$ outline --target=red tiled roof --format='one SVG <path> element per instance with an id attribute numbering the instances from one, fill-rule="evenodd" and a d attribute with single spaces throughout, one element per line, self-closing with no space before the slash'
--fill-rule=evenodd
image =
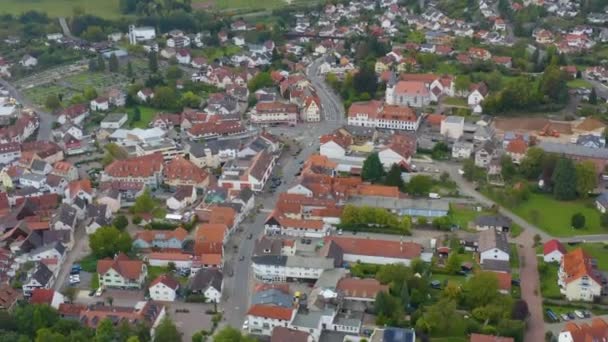
<path id="1" fill-rule="evenodd" d="M 592 279 L 598 284 L 601 284 L 601 282 L 596 275 L 592 263 L 592 258 L 581 248 L 577 248 L 563 256 L 561 263 L 565 273 L 566 273 L 566 277 L 565 282 L 569 283 L 582 277 L 587 276 Z"/>
<path id="2" fill-rule="evenodd" d="M 111 269 L 113 269 L 119 274 L 125 278 L 132 280 L 139 279 L 142 271 L 143 262 L 140 260 L 135 260 L 129 259 L 129 257 L 122 253 L 117 255 L 114 259 L 108 259 L 98 260 L 97 267 L 97 273 L 101 276 L 103 275 Z"/>
<path id="3" fill-rule="evenodd" d="M 157 284 L 161 283 L 170 288 L 176 291 L 179 287 L 179 282 L 178 282 L 174 279 L 168 275 L 164 274 L 159 276 L 150 283 L 149 288 L 153 287 Z"/>
<path id="4" fill-rule="evenodd" d="M 388 285 L 382 285 L 378 280 L 370 278 L 369 279 L 349 278 L 344 278 L 339 280 L 336 287 L 339 291 L 343 292 L 345 297 L 353 297 L 360 298 L 375 299 L 377 294 L 380 292 L 388 292 L 389 288 Z"/>
<path id="5" fill-rule="evenodd" d="M 293 312 L 293 308 L 288 308 L 277 306 L 264 305 L 260 304 L 255 304 L 257 305 L 252 305 L 247 313 L 249 315 L 260 317 L 275 319 L 280 320 L 287 321 L 291 320 Z"/>
<path id="6" fill-rule="evenodd" d="M 56 292 L 52 289 L 35 288 L 32 292 L 29 302 L 32 304 L 51 304 L 55 293 Z"/>
<path id="7" fill-rule="evenodd" d="M 581 342 L 604 341 L 608 340 L 608 323 L 601 318 L 594 318 L 589 326 L 588 322 L 580 324 L 580 326 L 573 322 L 568 322 L 564 327 L 562 331 L 569 331 L 572 336 L 573 342 Z"/>
<path id="8" fill-rule="evenodd" d="M 422 246 L 416 243 L 410 242 L 403 242 L 397 241 L 357 238 L 341 237 L 333 236 L 325 238 L 325 243 L 335 242 L 346 254 L 373 256 L 385 257 L 389 258 L 412 259 L 420 256 L 422 250 Z"/>
<path id="9" fill-rule="evenodd" d="M 521 138 L 517 138 L 509 142 L 506 148 L 506 151 L 515 154 L 525 154 L 527 150 L 528 147 L 525 141 Z"/>
<path id="10" fill-rule="evenodd" d="M 424 96 L 429 94 L 428 88 L 423 81 L 399 81 L 395 86 L 395 94 L 402 94 L 404 93 L 409 95 Z"/>
<path id="11" fill-rule="evenodd" d="M 172 231 L 168 230 L 143 230 L 135 232 L 134 240 L 140 239 L 149 243 L 156 239 L 159 239 L 159 235 L 162 235 L 164 240 L 169 240 L 174 238 L 183 242 L 188 235 L 188 231 L 181 227 L 179 227 Z"/>
<path id="12" fill-rule="evenodd" d="M 163 155 L 159 152 L 153 154 L 135 157 L 123 160 L 116 160 L 105 168 L 105 173 L 110 176 L 119 178 L 130 177 L 148 177 L 152 176 L 157 172 L 161 172 L 163 161 Z"/>
<path id="13" fill-rule="evenodd" d="M 155 260 L 176 261 L 187 261 L 191 259 L 191 255 L 179 252 L 153 252 L 148 254 L 148 260 Z"/>
<path id="14" fill-rule="evenodd" d="M 399 198 L 400 194 L 398 187 L 394 186 L 389 186 L 369 184 L 360 184 L 357 190 L 357 193 L 362 196 L 377 196 L 384 197 Z"/>
<path id="15" fill-rule="evenodd" d="M 556 250 L 561 252 L 562 254 L 563 255 L 567 253 L 566 249 L 560 241 L 556 239 L 553 239 L 548 241 L 544 244 L 543 249 L 544 255 L 546 255 Z"/>
<path id="16" fill-rule="evenodd" d="M 308 342 L 310 337 L 308 333 L 284 327 L 278 326 L 273 329 L 271 337 L 269 342 Z"/>
<path id="17" fill-rule="evenodd" d="M 169 181 L 176 180 L 187 182 L 192 182 L 198 184 L 203 183 L 208 177 L 207 172 L 200 168 L 190 161 L 181 156 L 177 156 L 169 162 L 164 166 L 163 172 L 165 179 Z"/>
<path id="18" fill-rule="evenodd" d="M 81 190 L 87 193 L 92 194 L 92 191 L 93 192 L 91 183 L 89 179 L 84 179 L 82 180 L 77 180 L 73 181 L 68 184 L 69 193 L 72 198 Z"/>

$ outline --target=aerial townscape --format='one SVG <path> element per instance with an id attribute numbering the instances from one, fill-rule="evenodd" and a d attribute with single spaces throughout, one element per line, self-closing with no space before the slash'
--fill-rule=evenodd
<path id="1" fill-rule="evenodd" d="M 607 342 L 608 337 L 608 0 L 1 0 L 0 5 L 0 342 Z"/>

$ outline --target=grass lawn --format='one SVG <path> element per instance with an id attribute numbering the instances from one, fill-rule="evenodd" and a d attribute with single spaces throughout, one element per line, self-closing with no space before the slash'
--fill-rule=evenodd
<path id="1" fill-rule="evenodd" d="M 592 85 L 587 81 L 583 79 L 575 79 L 567 82 L 567 86 L 570 88 L 592 88 Z"/>
<path id="2" fill-rule="evenodd" d="M 133 121 L 134 107 L 128 110 L 129 121 L 132 128 L 148 128 L 148 125 L 154 117 L 158 111 L 157 109 L 149 107 L 143 106 L 139 106 L 140 114 L 140 121 Z"/>
<path id="3" fill-rule="evenodd" d="M 79 263 L 83 271 L 87 272 L 92 273 L 96 272 L 97 266 L 97 261 L 98 259 L 93 255 L 91 254 L 75 263 Z"/>
<path id="4" fill-rule="evenodd" d="M 519 236 L 523 231 L 523 228 L 520 226 L 514 223 L 513 223 L 510 230 L 509 235 L 511 238 L 515 238 Z"/>
<path id="5" fill-rule="evenodd" d="M 550 195 L 539 194 L 533 193 L 528 200 L 516 207 L 512 208 L 513 212 L 544 230 L 554 236 L 563 237 L 591 234 L 600 234 L 605 233 L 604 229 L 600 227 L 600 214 L 591 204 L 591 200 L 586 201 L 582 200 L 564 202 L 553 199 Z M 579 230 L 574 230 L 570 224 L 572 215 L 579 212 L 586 217 L 586 227 Z"/>
<path id="6" fill-rule="evenodd" d="M 3 0 L 0 9 L 0 14 L 8 13 L 18 15 L 30 10 L 34 10 L 46 13 L 51 17 L 71 16 L 75 7 L 79 7 L 84 9 L 85 13 L 91 14 L 109 19 L 117 18 L 121 15 L 119 11 L 119 0 L 105 0 L 101 1 L 97 0 Z"/>
<path id="7" fill-rule="evenodd" d="M 549 263 L 551 264 L 546 264 L 547 270 L 546 272 L 540 275 L 541 284 L 540 284 L 542 296 L 545 298 L 561 299 L 562 297 L 559 287 L 557 283 L 558 272 L 559 266 L 555 263 Z M 539 257 L 539 265 L 544 262 Z"/>
<path id="8" fill-rule="evenodd" d="M 519 269 L 519 257 L 517 247 L 518 246 L 514 243 L 510 243 L 510 265 L 512 269 Z"/>
<path id="9" fill-rule="evenodd" d="M 99 280 L 98 273 L 93 273 L 92 276 L 91 280 L 90 287 L 91 290 L 96 289 L 99 287 Z"/>
<path id="10" fill-rule="evenodd" d="M 445 99 L 444 98 L 443 103 L 447 105 L 460 106 L 468 106 L 467 103 L 466 99 L 462 98 L 453 97 L 449 97 Z"/>
<path id="11" fill-rule="evenodd" d="M 436 280 L 442 282 L 442 288 L 444 288 L 444 282 L 451 283 L 455 283 L 461 285 L 462 285 L 469 279 L 465 276 L 460 275 L 456 275 L 450 274 L 452 275 L 444 274 L 440 274 L 434 273 L 430 278 L 431 281 Z"/>
<path id="12" fill-rule="evenodd" d="M 454 224 L 458 225 L 463 229 L 468 229 L 469 223 L 473 221 L 478 217 L 484 215 L 490 215 L 493 213 L 486 211 L 477 211 L 467 206 L 451 205 L 451 210 L 450 214 Z"/>
<path id="13" fill-rule="evenodd" d="M 194 50 L 193 53 L 194 56 L 202 56 L 210 60 L 218 59 L 224 56 L 229 56 L 237 53 L 243 50 L 239 47 L 234 45 L 228 45 L 223 47 L 210 47 L 203 50 Z"/>
<path id="14" fill-rule="evenodd" d="M 158 277 L 158 276 L 171 273 L 168 269 L 168 267 L 156 266 L 149 266 L 147 267 L 148 273 L 147 280 L 152 281 Z M 175 274 L 171 274 L 172 277 L 176 280 L 182 285 L 186 285 L 188 281 L 188 277 L 186 277 L 176 276 Z"/>
<path id="15" fill-rule="evenodd" d="M 287 2 L 282 0 L 194 0 L 192 5 L 196 6 L 197 3 L 203 4 L 207 4 L 211 3 L 216 8 L 222 10 L 251 10 L 272 9 L 283 6 L 287 5 Z"/>

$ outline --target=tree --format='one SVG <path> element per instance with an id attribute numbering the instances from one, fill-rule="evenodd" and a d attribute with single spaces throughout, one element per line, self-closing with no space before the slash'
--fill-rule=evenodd
<path id="1" fill-rule="evenodd" d="M 584 215 L 582 213 L 578 212 L 579 213 L 575 213 L 571 218 L 571 226 L 576 229 L 580 229 L 585 227 L 586 219 Z"/>
<path id="2" fill-rule="evenodd" d="M 91 58 L 88 63 L 88 70 L 92 72 L 96 72 L 98 69 L 97 65 L 97 61 L 95 59 Z"/>
<path id="3" fill-rule="evenodd" d="M 58 109 L 61 105 L 61 103 L 57 95 L 53 94 L 49 94 L 46 99 L 45 102 L 45 107 L 48 109 L 53 111 Z"/>
<path id="4" fill-rule="evenodd" d="M 595 189 L 598 183 L 598 178 L 596 172 L 595 164 L 591 161 L 584 161 L 576 164 L 575 168 L 576 172 L 576 190 L 579 196 L 583 197 L 587 197 L 590 192 Z"/>
<path id="5" fill-rule="evenodd" d="M 576 198 L 577 187 L 576 176 L 576 170 L 573 161 L 563 156 L 558 159 L 553 175 L 552 180 L 555 188 L 553 189 L 555 198 L 559 200 L 572 200 Z"/>
<path id="6" fill-rule="evenodd" d="M 450 154 L 450 150 L 448 146 L 443 142 L 439 142 L 437 143 L 436 143 L 431 152 L 431 155 L 433 159 L 444 159 L 448 158 Z"/>
<path id="7" fill-rule="evenodd" d="M 171 65 L 166 69 L 165 73 L 165 77 L 169 80 L 175 80 L 179 79 L 183 76 L 183 72 L 181 68 L 179 66 L 175 65 Z"/>
<path id="8" fill-rule="evenodd" d="M 140 342 L 140 339 L 136 336 L 132 336 L 130 337 L 125 341 L 128 342 Z"/>
<path id="9" fill-rule="evenodd" d="M 467 92 L 471 83 L 471 78 L 467 75 L 458 75 L 455 80 L 454 86 L 456 91 L 459 92 Z"/>
<path id="10" fill-rule="evenodd" d="M 116 216 L 112 223 L 112 225 L 120 230 L 123 230 L 128 226 L 129 222 L 126 216 L 124 215 L 120 215 Z"/>
<path id="11" fill-rule="evenodd" d="M 269 72 L 261 72 L 254 76 L 248 83 L 248 87 L 250 91 L 252 93 L 262 88 L 267 87 L 273 86 L 274 83 L 271 76 Z"/>
<path id="12" fill-rule="evenodd" d="M 176 107 L 177 103 L 175 90 L 173 88 L 166 86 L 163 86 L 156 88 L 152 102 L 153 105 L 158 108 L 168 109 L 172 109 Z"/>
<path id="13" fill-rule="evenodd" d="M 84 98 L 88 101 L 90 101 L 98 97 L 98 94 L 95 88 L 89 86 L 84 89 L 83 94 Z"/>
<path id="14" fill-rule="evenodd" d="M 123 232 L 112 226 L 108 226 L 106 227 L 102 227 L 98 229 L 94 233 L 89 236 L 89 241 L 90 247 L 94 255 L 98 258 L 112 257 L 119 252 L 123 252 L 125 253 L 130 251 L 132 242 L 131 238 L 127 232 Z"/>
<path id="15" fill-rule="evenodd" d="M 590 104 L 595 105 L 597 104 L 597 94 L 595 88 L 592 88 L 592 89 L 589 95 L 589 102 Z"/>
<path id="16" fill-rule="evenodd" d="M 353 76 L 353 87 L 357 94 L 367 93 L 373 96 L 375 94 L 378 87 L 378 79 L 375 73 L 374 69 L 372 65 L 367 63 Z"/>
<path id="17" fill-rule="evenodd" d="M 470 309 L 487 305 L 495 301 L 499 296 L 499 284 L 497 276 L 491 272 L 479 272 L 465 283 L 464 287 L 465 303 Z"/>
<path id="18" fill-rule="evenodd" d="M 433 181 L 431 177 L 426 175 L 418 175 L 411 177 L 409 182 L 407 183 L 406 188 L 407 192 L 411 195 L 418 196 L 427 196 L 431 189 L 433 185 Z"/>
<path id="19" fill-rule="evenodd" d="M 380 160 L 377 151 L 368 156 L 365 160 L 363 165 L 361 174 L 364 181 L 377 182 L 381 180 L 384 174 L 384 168 Z"/>
<path id="20" fill-rule="evenodd" d="M 195 108 L 199 108 L 202 100 L 201 97 L 195 94 L 191 91 L 190 91 L 183 93 L 180 100 L 180 105 L 184 107 Z"/>
<path id="21" fill-rule="evenodd" d="M 501 174 L 504 179 L 508 181 L 512 180 L 515 175 L 517 171 L 515 166 L 510 156 L 505 154 L 501 157 L 500 161 L 501 167 Z"/>
<path id="22" fill-rule="evenodd" d="M 529 311 L 528 306 L 526 301 L 522 299 L 518 299 L 514 304 L 512 309 L 511 318 L 517 320 L 525 320 L 529 315 Z"/>
<path id="23" fill-rule="evenodd" d="M 64 292 L 64 296 L 67 298 L 69 303 L 73 303 L 74 299 L 75 300 L 77 293 L 77 292 L 76 288 L 72 287 L 68 287 Z"/>
<path id="24" fill-rule="evenodd" d="M 545 154 L 543 150 L 537 147 L 532 147 L 527 150 L 525 157 L 522 160 L 520 164 L 520 170 L 524 176 L 530 179 L 534 179 L 538 178 L 542 171 L 542 165 Z"/>
<path id="25" fill-rule="evenodd" d="M 180 333 L 174 323 L 169 319 L 165 317 L 158 326 L 155 331 L 154 342 L 175 341 L 177 342 L 182 341 L 182 337 Z"/>
<path id="26" fill-rule="evenodd" d="M 134 75 L 133 67 L 131 62 L 130 60 L 127 64 L 126 76 L 129 78 L 132 78 Z"/>
<path id="27" fill-rule="evenodd" d="M 230 326 L 226 326 L 216 334 L 213 338 L 213 342 L 255 342 L 255 339 L 244 335 L 238 330 Z"/>
<path id="28" fill-rule="evenodd" d="M 95 42 L 99 42 L 105 39 L 107 37 L 106 36 L 100 26 L 93 25 L 88 27 L 87 28 L 82 34 L 83 38 L 88 41 Z"/>
<path id="29" fill-rule="evenodd" d="M 135 107 L 133 111 L 133 122 L 139 122 L 141 119 L 141 112 L 139 108 L 140 107 Z"/>
<path id="30" fill-rule="evenodd" d="M 154 73 L 158 71 L 158 64 L 157 55 L 155 51 L 150 51 L 148 54 L 148 67 L 150 71 Z"/>
<path id="31" fill-rule="evenodd" d="M 393 296 L 386 292 L 382 291 L 377 294 L 374 305 L 375 314 L 380 318 L 386 318 L 398 322 L 402 318 L 404 313 L 402 304 L 399 299 Z"/>
<path id="32" fill-rule="evenodd" d="M 540 245 L 540 243 L 542 240 L 541 236 L 539 234 L 535 234 L 533 238 L 534 242 L 534 246 L 536 247 L 536 246 Z"/>
<path id="33" fill-rule="evenodd" d="M 110 55 L 109 61 L 109 65 L 108 67 L 110 72 L 114 72 L 114 73 L 119 71 L 119 62 L 117 57 L 114 53 Z"/>
<path id="34" fill-rule="evenodd" d="M 456 310 L 456 302 L 447 298 L 442 298 L 435 304 L 427 307 L 423 315 L 416 323 L 416 330 L 418 330 L 434 334 L 440 333 L 448 335 L 454 327 L 459 325 L 459 321 L 462 320 Z"/>
<path id="35" fill-rule="evenodd" d="M 99 54 L 97 57 L 97 71 L 104 72 L 105 70 L 105 62 L 104 58 L 102 54 Z"/>
<path id="36" fill-rule="evenodd" d="M 36 333 L 36 337 L 35 342 L 61 342 L 68 341 L 66 337 L 59 333 L 55 332 L 48 328 L 41 328 L 43 329 L 39 329 Z"/>
<path id="37" fill-rule="evenodd" d="M 151 213 L 156 206 L 156 204 L 147 187 L 142 194 L 136 199 L 135 203 L 131 209 L 133 213 Z"/>
<path id="38" fill-rule="evenodd" d="M 559 103 L 563 103 L 567 100 L 568 96 L 567 79 L 568 75 L 556 65 L 552 64 L 547 67 L 543 73 L 541 80 L 541 92 L 547 95 L 550 99 Z"/>
<path id="39" fill-rule="evenodd" d="M 457 253 L 453 252 L 449 255 L 445 268 L 446 272 L 451 273 L 455 273 L 461 270 L 461 259 L 460 257 Z"/>
<path id="40" fill-rule="evenodd" d="M 602 227 L 607 228 L 608 228 L 608 213 L 605 213 L 600 216 L 600 222 Z"/>
<path id="41" fill-rule="evenodd" d="M 116 335 L 112 321 L 108 318 L 104 318 L 98 325 L 95 332 L 95 342 L 113 342 L 115 339 L 115 335 Z"/>
<path id="42" fill-rule="evenodd" d="M 385 185 L 390 186 L 396 186 L 402 189 L 404 184 L 403 183 L 403 178 L 402 180 L 401 175 L 402 172 L 401 167 L 397 164 L 393 164 L 390 169 L 386 176 L 384 183 Z"/>

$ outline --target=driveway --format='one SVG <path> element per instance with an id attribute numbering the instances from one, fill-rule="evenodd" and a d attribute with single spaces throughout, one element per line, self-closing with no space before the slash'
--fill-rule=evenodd
<path id="1" fill-rule="evenodd" d="M 540 294 L 540 281 L 538 271 L 537 258 L 533 240 L 533 233 L 527 230 L 518 237 L 518 253 L 521 260 L 520 267 L 521 293 L 522 297 L 527 303 L 530 313 L 527 324 L 527 329 L 525 333 L 524 341 L 544 341 L 545 327 L 542 305 L 542 297 Z"/>

